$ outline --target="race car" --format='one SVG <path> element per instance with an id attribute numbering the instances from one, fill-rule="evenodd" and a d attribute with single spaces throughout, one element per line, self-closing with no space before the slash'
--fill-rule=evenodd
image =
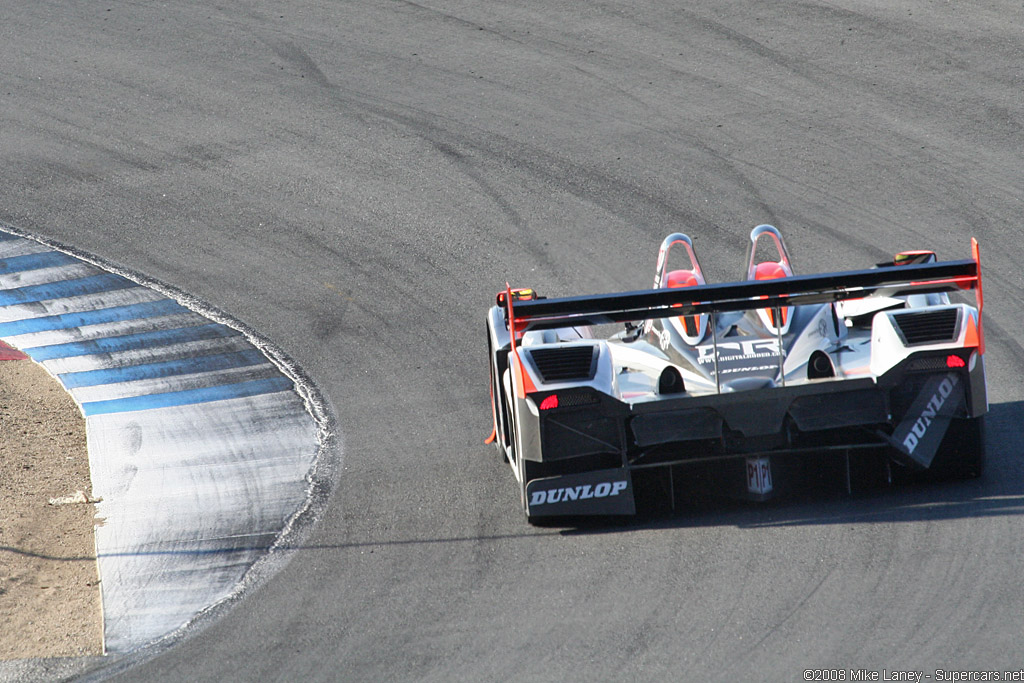
<path id="1" fill-rule="evenodd" d="M 890 262 L 857 271 L 796 275 L 781 233 L 771 225 L 759 225 L 750 232 L 743 280 L 718 284 L 707 283 L 691 239 L 681 232 L 668 235 L 659 248 L 652 290 L 546 299 L 531 289 L 508 287 L 498 295 L 487 316 L 493 444 L 514 472 L 526 518 L 534 523 L 554 516 L 635 515 L 637 495 L 655 489 L 666 492 L 674 504 L 680 490 L 763 500 L 803 485 L 814 468 L 839 469 L 849 491 L 852 479 L 866 472 L 887 483 L 918 471 L 966 478 L 980 475 L 984 464 L 984 417 L 988 409 L 984 363 L 983 300 L 979 247 L 972 238 L 970 259 L 939 262 L 933 251 L 904 251 Z"/>

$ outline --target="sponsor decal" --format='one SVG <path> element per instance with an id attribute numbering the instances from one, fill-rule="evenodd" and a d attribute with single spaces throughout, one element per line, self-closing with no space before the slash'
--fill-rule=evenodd
<path id="1" fill-rule="evenodd" d="M 771 358 L 778 359 L 781 355 L 778 340 L 774 339 L 760 339 L 735 342 L 721 342 L 717 344 L 719 361 L 724 362 L 763 358 Z M 714 363 L 715 344 L 707 344 L 696 347 L 698 351 L 697 361 L 702 364 Z"/>
<path id="2" fill-rule="evenodd" d="M 664 351 L 668 349 L 670 345 L 671 341 L 671 335 L 667 327 L 661 330 L 658 334 L 659 342 L 661 349 Z"/>
<path id="3" fill-rule="evenodd" d="M 778 370 L 778 363 L 770 365 L 746 366 L 735 368 L 726 368 L 721 370 L 721 375 L 740 373 L 746 373 L 759 372 L 769 370 Z M 713 369 L 711 372 L 712 376 L 715 375 Z"/>
<path id="4" fill-rule="evenodd" d="M 754 458 L 746 458 L 747 488 L 750 493 L 759 494 L 765 494 L 771 492 L 773 488 L 770 463 L 770 458 L 766 456 Z"/>
<path id="5" fill-rule="evenodd" d="M 617 496 L 628 487 L 628 482 L 623 480 L 604 482 L 594 485 L 589 484 L 577 486 L 563 487 L 544 490 L 536 490 L 531 492 L 529 505 L 532 507 L 542 505 Z"/>
<path id="6" fill-rule="evenodd" d="M 667 256 L 668 250 L 664 244 L 663 244 L 659 251 L 656 264 L 654 283 L 654 289 L 658 289 L 661 287 L 661 283 L 665 261 Z"/>
<path id="7" fill-rule="evenodd" d="M 941 382 L 928 401 L 911 427 L 910 431 L 903 440 L 903 444 L 909 454 L 913 454 L 915 449 L 927 433 L 927 431 L 959 381 L 958 376 L 949 373 Z"/>
<path id="8" fill-rule="evenodd" d="M 526 488 L 526 502 L 530 516 L 585 515 L 635 515 L 635 504 L 633 499 L 631 477 L 627 468 L 604 469 L 529 481 Z"/>

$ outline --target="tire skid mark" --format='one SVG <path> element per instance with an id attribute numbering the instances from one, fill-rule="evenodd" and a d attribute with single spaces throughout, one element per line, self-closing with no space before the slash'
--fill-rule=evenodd
<path id="1" fill-rule="evenodd" d="M 588 203 L 601 207 L 609 213 L 635 225 L 649 222 L 651 209 L 666 223 L 681 223 L 713 233 L 718 227 L 698 213 L 664 199 L 653 196 L 644 188 L 567 160 L 540 148 L 482 129 L 472 131 L 477 135 L 454 131 L 467 129 L 464 123 L 380 96 L 349 90 L 324 78 L 317 81 L 336 100 L 399 130 L 411 132 L 442 153 L 446 150 L 471 150 L 475 155 L 525 169 L 537 177 Z M 306 53 L 298 48 L 283 49 L 271 43 L 271 47 L 281 58 L 296 57 L 299 68 L 308 68 Z M 636 207 L 627 213 L 621 211 L 622 206 Z M 484 193 L 494 199 L 493 190 Z"/>

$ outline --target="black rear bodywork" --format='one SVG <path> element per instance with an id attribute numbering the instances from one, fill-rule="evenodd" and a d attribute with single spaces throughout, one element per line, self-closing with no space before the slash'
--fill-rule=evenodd
<path id="1" fill-rule="evenodd" d="M 625 401 L 578 380 L 594 376 L 598 346 L 563 347 L 555 354 L 541 346 L 522 353 L 515 341 L 526 331 L 731 311 L 832 303 L 854 298 L 980 289 L 980 267 L 975 250 L 974 260 L 919 264 L 760 282 L 744 282 L 551 300 L 514 301 L 511 292 L 491 316 L 491 370 L 496 440 L 519 477 L 523 504 L 529 518 L 557 515 L 627 515 L 635 513 L 634 480 L 658 471 L 698 473 L 712 468 L 739 473 L 727 479 L 722 494 L 766 498 L 743 489 L 743 478 L 772 474 L 758 471 L 769 458 L 779 480 L 774 490 L 784 489 L 787 464 L 824 456 L 843 461 L 849 477 L 851 459 L 864 458 L 910 471 L 928 469 L 943 445 L 987 412 L 982 338 L 979 346 L 911 352 L 881 375 L 829 377 L 788 385 L 765 384 L 702 394 L 685 393 L 659 396 L 656 400 Z M 899 331 L 907 344 L 945 332 L 937 327 L 952 325 L 948 315 L 903 318 Z M 538 382 L 531 381 L 521 355 L 528 356 Z M 500 320 L 507 339 L 494 334 Z"/>

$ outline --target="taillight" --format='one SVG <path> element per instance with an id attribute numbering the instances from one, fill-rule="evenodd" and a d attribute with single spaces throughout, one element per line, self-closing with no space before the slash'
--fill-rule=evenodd
<path id="1" fill-rule="evenodd" d="M 539 410 L 546 410 L 550 409 L 557 408 L 559 404 L 557 394 L 552 394 L 543 399 L 539 406 Z"/>
<path id="2" fill-rule="evenodd" d="M 949 354 L 946 359 L 946 364 L 948 368 L 962 368 L 966 365 L 964 360 L 960 356 L 953 354 Z"/>

